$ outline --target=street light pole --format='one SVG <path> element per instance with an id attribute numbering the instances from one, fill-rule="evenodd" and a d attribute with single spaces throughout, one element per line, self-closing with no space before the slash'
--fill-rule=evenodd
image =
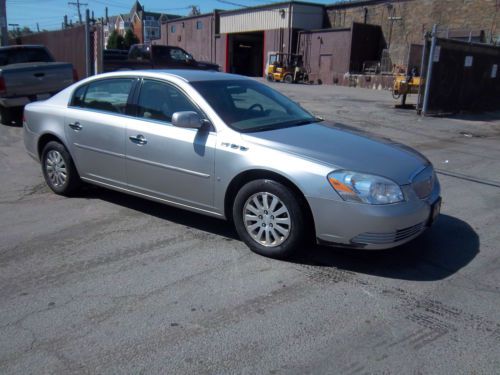
<path id="1" fill-rule="evenodd" d="M 0 0 L 0 30 L 1 38 L 0 43 L 3 47 L 8 45 L 8 32 L 7 25 L 6 4 L 6 0 Z"/>
<path id="2" fill-rule="evenodd" d="M 15 23 L 9 23 L 8 25 L 12 27 L 12 31 L 14 36 L 16 33 L 16 28 L 18 32 L 19 30 L 19 24 Z"/>

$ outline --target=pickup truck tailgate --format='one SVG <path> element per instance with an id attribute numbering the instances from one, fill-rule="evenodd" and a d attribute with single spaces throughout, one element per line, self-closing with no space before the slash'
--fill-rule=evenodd
<path id="1" fill-rule="evenodd" d="M 55 93 L 72 84 L 73 82 L 73 76 L 72 65 L 68 63 L 50 62 L 24 63 L 12 64 L 4 66 L 0 69 L 0 76 L 4 78 L 6 91 L 2 96 L 9 97 L 30 96 L 38 94 L 51 93 Z"/>

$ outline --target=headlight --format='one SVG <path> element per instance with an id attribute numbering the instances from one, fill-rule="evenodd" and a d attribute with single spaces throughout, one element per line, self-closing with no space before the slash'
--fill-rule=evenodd
<path id="1" fill-rule="evenodd" d="M 400 187 L 392 181 L 383 177 L 347 171 L 336 171 L 328 174 L 328 180 L 332 186 L 343 199 L 347 201 L 365 203 L 377 205 L 395 203 L 403 201 L 404 197 Z"/>

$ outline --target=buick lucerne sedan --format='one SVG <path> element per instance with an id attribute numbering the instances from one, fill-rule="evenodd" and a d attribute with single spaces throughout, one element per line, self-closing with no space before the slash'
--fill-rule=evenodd
<path id="1" fill-rule="evenodd" d="M 323 121 L 268 86 L 249 78 L 216 72 L 174 70 L 121 72 L 99 75 L 78 82 L 45 101 L 28 104 L 24 116 L 24 141 L 29 154 L 41 162 L 43 174 L 48 185 L 57 194 L 70 195 L 83 181 L 208 215 L 233 221 L 240 238 L 254 251 L 263 255 L 281 258 L 287 257 L 313 236 L 319 243 L 366 249 L 383 249 L 397 246 L 416 238 L 436 219 L 440 209 L 440 186 L 431 163 L 415 150 L 386 139 L 378 139 L 347 127 Z"/>

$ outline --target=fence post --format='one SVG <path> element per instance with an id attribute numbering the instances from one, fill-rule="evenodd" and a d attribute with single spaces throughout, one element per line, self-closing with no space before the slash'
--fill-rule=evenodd
<path id="1" fill-rule="evenodd" d="M 422 111 L 423 103 L 423 81 L 426 79 L 425 64 L 427 57 L 428 41 L 425 35 L 424 36 L 424 41 L 422 49 L 422 53 L 420 69 L 420 79 L 417 98 L 417 102 L 416 109 L 418 114 L 420 115 Z"/>
<path id="2" fill-rule="evenodd" d="M 432 74 L 434 59 L 434 55 L 436 46 L 437 38 L 437 24 L 434 24 L 432 30 L 432 35 L 431 33 L 432 38 L 428 62 L 426 80 L 422 111 L 422 115 L 426 115 L 428 113 L 429 99 L 429 93 L 431 84 Z"/>
<path id="3" fill-rule="evenodd" d="M 86 9 L 85 26 L 85 47 L 86 71 L 86 75 L 88 78 L 91 74 L 90 50 L 90 22 L 89 9 Z"/>

